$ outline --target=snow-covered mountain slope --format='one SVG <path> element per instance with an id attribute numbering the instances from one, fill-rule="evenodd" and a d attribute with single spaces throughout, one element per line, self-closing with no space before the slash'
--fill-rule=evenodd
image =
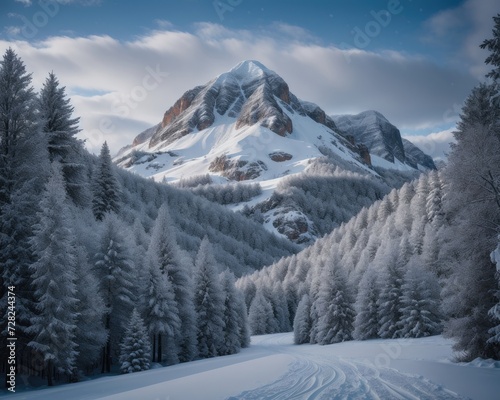
<path id="1" fill-rule="evenodd" d="M 392 163 L 397 163 L 397 161 L 417 169 L 428 170 L 436 169 L 432 158 L 424 153 L 416 146 L 408 140 L 402 139 L 399 129 L 392 124 L 380 113 L 376 111 L 370 110 L 354 115 L 345 115 L 331 116 L 337 126 L 345 135 L 353 138 L 356 142 L 364 144 L 372 155 L 378 156 Z"/>
<path id="2" fill-rule="evenodd" d="M 259 216 L 264 213 L 263 223 L 271 230 L 299 243 L 310 242 L 330 231 L 335 225 L 344 221 L 388 191 L 375 188 L 367 201 L 357 202 L 355 193 L 347 203 L 356 204 L 350 212 L 336 212 L 334 217 L 326 216 L 326 220 L 332 223 L 321 229 L 297 202 L 286 201 L 287 194 L 283 185 L 286 179 L 316 170 L 318 160 L 328 159 L 334 167 L 325 173 L 333 178 L 333 172 L 346 171 L 356 174 L 356 178 L 371 180 L 378 184 L 386 182 L 378 167 L 409 175 L 417 173 L 415 162 L 407 162 L 399 131 L 394 127 L 393 137 L 401 146 L 399 156 L 392 159 L 383 153 L 372 150 L 358 138 L 344 133 L 326 113 L 316 104 L 300 100 L 290 91 L 286 82 L 277 74 L 256 61 L 243 61 L 228 72 L 222 74 L 206 84 L 187 91 L 164 115 L 160 124 L 138 135 L 132 144 L 122 149 L 114 159 L 117 164 L 142 176 L 169 183 L 178 183 L 199 178 L 205 182 L 208 174 L 210 183 L 220 184 L 239 182 L 259 183 L 263 193 L 244 204 L 252 208 L 260 204 Z M 269 201 L 279 188 L 282 194 L 279 201 Z M 239 204 L 233 209 L 243 209 L 243 204 Z M 323 194 L 329 199 L 335 194 Z M 393 126 L 387 121 L 386 126 Z"/>

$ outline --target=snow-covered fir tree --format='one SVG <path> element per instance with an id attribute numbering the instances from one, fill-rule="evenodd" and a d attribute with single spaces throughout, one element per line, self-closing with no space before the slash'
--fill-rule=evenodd
<path id="1" fill-rule="evenodd" d="M 124 227 L 115 214 L 108 214 L 103 222 L 103 229 L 100 240 L 100 247 L 96 258 L 94 271 L 100 283 L 100 291 L 106 307 L 105 322 L 105 327 L 108 332 L 108 339 L 104 349 L 103 362 L 103 371 L 110 372 L 112 359 L 120 353 L 118 346 L 135 302 L 134 285 L 136 274 L 133 268 L 131 251 L 132 243 L 124 233 Z"/>
<path id="2" fill-rule="evenodd" d="M 224 332 L 225 327 L 224 322 L 224 293 L 219 278 L 219 271 L 208 238 L 205 237 L 202 241 L 195 262 L 194 285 L 194 299 L 197 321 L 197 335 L 199 356 L 203 358 L 219 356 L 223 348 Z"/>
<path id="3" fill-rule="evenodd" d="M 240 324 L 247 322 L 240 319 L 240 314 L 246 314 L 246 307 L 244 304 L 241 293 L 236 289 L 234 276 L 230 271 L 226 270 L 220 274 L 220 280 L 224 296 L 224 339 L 221 346 L 220 355 L 227 355 L 237 353 L 247 341 L 247 337 L 241 337 L 247 335 L 248 330 Z"/>
<path id="4" fill-rule="evenodd" d="M 150 367 L 151 347 L 144 323 L 138 311 L 135 308 L 132 312 L 128 325 L 125 331 L 123 340 L 120 346 L 120 355 L 119 360 L 121 373 L 130 373 L 148 370 Z"/>
<path id="5" fill-rule="evenodd" d="M 177 337 L 183 335 L 181 328 L 181 322 L 172 284 L 167 275 L 161 273 L 158 260 L 155 253 L 149 253 L 148 256 L 145 290 L 142 296 L 144 321 L 146 328 L 150 335 L 153 348 L 153 362 L 161 362 L 166 361 L 169 365 L 174 364 L 179 362 L 178 353 L 178 347 L 176 343 Z"/>
<path id="6" fill-rule="evenodd" d="M 256 293 L 250 305 L 248 313 L 248 319 L 251 335 L 260 335 L 270 333 L 276 333 L 278 330 L 278 324 L 274 316 L 271 302 L 265 296 L 262 288 L 259 288 Z"/>
<path id="7" fill-rule="evenodd" d="M 89 372 L 96 366 L 103 347 L 107 339 L 107 333 L 104 323 L 104 316 L 106 312 L 105 305 L 100 290 L 100 286 L 84 248 L 82 245 L 77 245 L 76 254 L 77 265 L 76 270 L 76 297 L 78 301 L 76 307 L 76 322 L 75 341 L 78 345 L 78 353 L 76 364 L 80 371 Z"/>
<path id="8" fill-rule="evenodd" d="M 380 295 L 378 302 L 379 322 L 380 326 L 378 334 L 381 338 L 397 338 L 398 324 L 401 318 L 401 305 L 403 277 L 404 273 L 398 261 L 396 250 L 391 245 L 387 250 L 387 254 L 385 258 L 385 265 L 381 266 L 383 267 L 380 277 Z"/>
<path id="9" fill-rule="evenodd" d="M 60 87 L 56 76 L 51 72 L 45 82 L 39 95 L 39 111 L 43 126 L 43 132 L 47 137 L 49 155 L 51 161 L 57 161 L 61 164 L 64 178 L 66 191 L 71 199 L 78 205 L 85 205 L 89 197 L 89 191 L 86 173 L 86 169 L 84 164 L 82 143 L 76 137 L 79 131 L 78 126 L 79 118 L 73 118 L 72 115 L 74 110 L 65 94 L 65 87 Z"/>
<path id="10" fill-rule="evenodd" d="M 440 288 L 436 276 L 433 272 L 422 267 L 419 260 L 413 259 L 409 261 L 402 285 L 401 312 L 401 318 L 398 324 L 400 328 L 396 334 L 397 337 L 410 338 L 417 338 L 435 335 L 441 332 L 441 317 L 439 309 L 440 305 Z"/>
<path id="11" fill-rule="evenodd" d="M 2 285 L 0 287 L 0 302 L 3 314 L 7 309 L 7 287 L 15 286 L 17 291 L 25 294 L 16 300 L 16 326 L 18 334 L 17 350 L 21 354 L 32 337 L 24 329 L 29 326 L 34 311 L 33 306 L 35 300 L 33 296 L 34 289 L 30 277 L 30 266 L 34 260 L 29 242 L 33 234 L 33 227 L 37 222 L 36 212 L 39 210 L 40 194 L 45 192 L 44 186 L 50 174 L 50 167 L 46 142 L 42 134 L 38 120 L 35 95 L 31 83 L 31 75 L 26 72 L 25 65 L 13 50 L 8 48 L 0 61 L 0 260 Z M 7 317 L 0 320 L 0 330 L 5 330 Z M 2 345 L 0 356 L 7 348 Z M 0 340 L 3 344 L 4 335 Z"/>
<path id="12" fill-rule="evenodd" d="M 378 279 L 378 272 L 374 268 L 369 266 L 360 282 L 355 306 L 356 312 L 354 338 L 358 340 L 364 340 L 377 338 L 380 327 L 379 319 L 378 302 L 380 294 L 380 289 Z"/>
<path id="13" fill-rule="evenodd" d="M 66 201 L 65 190 L 60 166 L 54 162 L 51 177 L 48 182 L 40 204 L 41 210 L 38 214 L 39 221 L 34 228 L 34 234 L 31 243 L 36 260 L 31 266 L 36 302 L 37 314 L 32 318 L 29 330 L 35 336 L 29 345 L 43 356 L 49 386 L 53 385 L 53 374 L 55 369 L 69 376 L 75 373 L 75 363 L 78 352 L 77 345 L 75 341 L 77 322 L 77 290 L 75 285 L 77 261 L 74 233 L 71 228 L 71 219 Z"/>
<path id="14" fill-rule="evenodd" d="M 492 262 L 496 265 L 496 273 L 498 289 L 496 291 L 495 295 L 497 302 L 492 306 L 488 312 L 490 317 L 494 323 L 493 327 L 489 329 L 490 338 L 489 338 L 487 343 L 490 345 L 496 346 L 500 345 L 500 236 L 499 236 L 498 244 L 495 250 L 491 254 L 491 258 Z M 500 354 L 497 355 L 500 357 Z"/>
<path id="15" fill-rule="evenodd" d="M 446 206 L 451 216 L 451 223 L 444 255 L 450 265 L 450 272 L 443 293 L 444 300 L 443 309 L 451 317 L 446 323 L 444 333 L 456 340 L 455 349 L 461 352 L 463 360 L 471 360 L 477 357 L 497 357 L 500 347 L 488 344 L 490 330 L 495 324 L 488 313 L 496 301 L 494 294 L 497 287 L 495 276 L 495 265 L 491 262 L 490 253 L 495 248 L 500 220 L 500 141 L 497 127 L 500 120 L 500 109 L 492 104 L 492 100 L 498 93 L 495 85 L 481 84 L 473 89 L 462 110 L 461 118 L 454 133 L 456 143 L 452 147 L 448 160 L 448 164 L 443 173 L 447 186 Z"/>
<path id="16" fill-rule="evenodd" d="M 92 187 L 92 208 L 94 215 L 97 220 L 103 220 L 106 214 L 112 212 L 116 212 L 119 210 L 120 198 L 119 200 L 120 189 L 118 181 L 115 175 L 114 168 L 107 143 L 105 141 L 101 148 L 98 165 L 94 173 Z"/>
<path id="17" fill-rule="evenodd" d="M 318 294 L 317 303 L 318 314 L 319 318 L 316 339 L 317 343 L 324 345 L 346 341 L 352 339 L 354 320 L 355 316 L 354 303 L 345 272 L 342 267 L 335 262 L 331 262 L 324 268 Z"/>
<path id="18" fill-rule="evenodd" d="M 196 317 L 193 294 L 193 280 L 189 268 L 184 261 L 182 257 L 176 241 L 175 231 L 172 224 L 172 220 L 169 214 L 167 205 L 163 204 L 160 208 L 152 231 L 148 252 L 156 261 L 161 272 L 165 274 L 172 286 L 175 301 L 178 311 L 179 318 L 181 322 L 180 331 L 183 333 L 175 336 L 178 358 L 180 362 L 190 361 L 198 355 L 196 332 Z"/>
<path id="19" fill-rule="evenodd" d="M 310 312 L 311 308 L 311 302 L 308 294 L 306 292 L 298 304 L 297 309 L 295 315 L 293 326 L 294 336 L 294 344 L 304 344 L 310 342 L 311 320 Z"/>

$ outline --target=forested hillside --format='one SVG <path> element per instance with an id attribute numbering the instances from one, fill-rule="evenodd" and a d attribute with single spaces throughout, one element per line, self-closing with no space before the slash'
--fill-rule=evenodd
<path id="1" fill-rule="evenodd" d="M 498 359 L 500 355 L 499 227 L 500 223 L 500 76 L 499 47 L 500 17 L 496 16 L 494 37 L 481 45 L 492 52 L 485 62 L 494 68 L 487 76 L 490 80 L 477 86 L 466 100 L 454 135 L 456 140 L 449 157 L 447 166 L 439 172 L 433 171 L 391 193 L 300 253 L 283 259 L 271 266 L 240 279 L 237 284 L 245 293 L 251 330 L 258 333 L 287 331 L 293 324 L 296 344 L 313 343 L 328 344 L 353 339 L 420 337 L 442 333 L 454 339 L 458 360 L 471 360 L 477 357 Z"/>
<path id="2" fill-rule="evenodd" d="M 200 358 L 233 353 L 248 345 L 248 333 L 244 303 L 234 287 L 234 275 L 240 276 L 297 251 L 296 246 L 267 232 L 262 226 L 185 190 L 152 182 L 117 168 L 112 162 L 105 142 L 98 157 L 88 154 L 77 137 L 79 120 L 73 116 L 73 108 L 54 74 L 50 73 L 39 94 L 35 93 L 22 60 L 9 48 L 0 63 L 0 248 L 2 321 L 1 330 L 9 335 L 2 335 L 2 372 L 9 372 L 7 343 L 10 337 L 16 337 L 16 372 L 19 377 L 44 377 L 51 386 L 56 381 L 78 380 L 85 374 L 115 370 L 131 372 L 148 368 L 151 361 L 168 364 Z M 137 359 L 129 355 L 138 350 L 143 356 Z"/>

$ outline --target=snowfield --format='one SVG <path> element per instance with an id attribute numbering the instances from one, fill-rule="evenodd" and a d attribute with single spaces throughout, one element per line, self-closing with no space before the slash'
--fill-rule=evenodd
<path id="1" fill-rule="evenodd" d="M 254 336 L 250 347 L 235 355 L 202 360 L 133 374 L 100 378 L 90 381 L 10 395 L 10 399 L 65 400 L 101 399 L 112 400 L 204 400 L 320 399 L 470 399 L 493 400 L 500 398 L 500 363 L 484 360 L 466 364 L 454 364 L 450 360 L 453 356 L 451 348 L 452 342 L 439 336 L 417 339 L 354 341 L 325 346 L 313 345 L 293 346 L 293 333 Z"/>

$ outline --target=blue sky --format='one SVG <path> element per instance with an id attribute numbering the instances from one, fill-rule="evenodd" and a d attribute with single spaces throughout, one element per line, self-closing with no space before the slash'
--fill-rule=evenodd
<path id="1" fill-rule="evenodd" d="M 76 112 L 81 118 L 82 135 L 92 151 L 98 149 L 103 140 L 108 140 L 113 150 L 129 143 L 138 132 L 160 121 L 163 114 L 185 90 L 206 82 L 244 59 L 257 59 L 281 75 L 299 98 L 315 102 L 331 114 L 354 113 L 369 109 L 379 110 L 406 135 L 420 135 L 414 140 L 429 153 L 439 153 L 449 140 L 462 103 L 472 87 L 482 80 L 487 69 L 484 64 L 485 52 L 479 49 L 479 43 L 491 36 L 492 16 L 500 11 L 497 0 L 433 1 L 424 0 L 338 1 L 190 0 L 163 1 L 75 0 L 3 0 L 0 6 L 0 51 L 13 46 L 33 74 L 33 84 L 38 90 L 49 71 L 54 71 L 72 99 Z"/>

